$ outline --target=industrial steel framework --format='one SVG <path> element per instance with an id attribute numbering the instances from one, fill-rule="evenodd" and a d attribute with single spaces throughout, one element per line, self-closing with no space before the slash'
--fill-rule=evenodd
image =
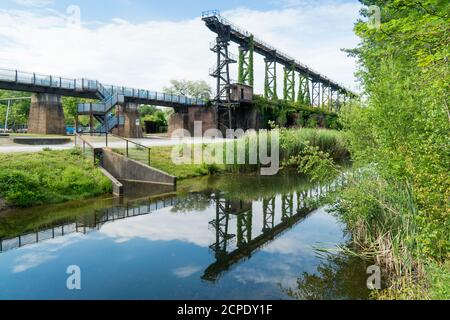
<path id="1" fill-rule="evenodd" d="M 294 206 L 293 197 L 294 199 L 293 194 L 282 195 L 282 221 L 284 221 L 287 219 L 291 218 L 293 215 L 293 204 Z"/>
<path id="2" fill-rule="evenodd" d="M 327 85 L 322 83 L 322 101 L 321 106 L 324 108 L 331 108 L 332 102 L 332 90 L 331 86 Z"/>
<path id="3" fill-rule="evenodd" d="M 227 247 L 229 240 L 236 236 L 228 233 L 229 224 L 230 200 L 221 199 L 220 195 L 216 195 L 216 218 L 209 223 L 216 232 L 216 238 L 215 243 L 210 246 L 210 249 L 214 251 L 216 258 L 219 258 L 227 252 Z"/>
<path id="4" fill-rule="evenodd" d="M 267 99 L 278 99 L 277 92 L 277 76 L 276 67 L 275 52 L 273 58 L 265 58 L 265 74 L 264 93 L 264 97 Z"/>
<path id="5" fill-rule="evenodd" d="M 240 247 L 244 246 L 250 242 L 252 238 L 252 220 L 253 214 L 251 209 L 245 213 L 241 213 L 237 215 L 237 246 Z"/>
<path id="6" fill-rule="evenodd" d="M 269 199 L 263 199 L 263 227 L 262 232 L 265 232 L 273 228 L 274 226 L 275 205 L 275 197 L 273 197 Z"/>
<path id="7" fill-rule="evenodd" d="M 238 79 L 238 83 L 248 85 L 253 87 L 254 83 L 254 73 L 253 68 L 254 62 L 253 64 L 254 56 L 254 46 L 253 37 L 251 36 L 247 45 L 239 47 L 239 56 Z"/>
<path id="8" fill-rule="evenodd" d="M 289 101 L 295 101 L 295 68 L 294 61 L 291 66 L 288 66 L 284 67 L 284 87 L 283 94 L 284 100 Z"/>
<path id="9" fill-rule="evenodd" d="M 299 77 L 299 81 L 298 94 L 297 101 L 302 104 L 306 105 L 310 105 L 311 104 L 310 85 L 310 80 L 308 75 L 306 74 L 301 74 L 300 72 Z"/>
<path id="10" fill-rule="evenodd" d="M 249 32 L 235 25 L 221 16 L 217 10 L 203 12 L 202 19 L 210 30 L 218 35 L 218 38 L 222 39 L 222 45 L 228 47 L 230 41 L 240 45 L 240 53 L 239 82 L 251 85 L 253 82 L 253 53 L 255 52 L 261 55 L 265 58 L 265 69 L 264 96 L 269 99 L 277 99 L 276 65 L 281 63 L 285 68 L 285 79 L 284 98 L 293 101 L 295 98 L 295 72 L 300 73 L 302 79 L 300 82 L 299 93 L 297 99 L 303 100 L 313 106 L 320 106 L 322 102 L 321 99 L 321 84 L 325 84 L 329 89 L 340 93 L 337 97 L 346 96 L 353 97 L 357 97 L 357 95 L 342 85 L 332 80 L 298 61 L 274 47 L 259 39 Z M 225 79 L 224 85 L 218 85 L 218 93 L 223 92 L 224 88 L 229 87 L 229 68 L 228 75 Z M 309 95 L 309 82 L 311 82 L 311 95 Z M 228 102 L 225 96 L 217 95 L 223 98 Z M 224 60 L 227 55 L 223 54 Z M 223 48 L 223 51 L 228 51 Z"/>
<path id="11" fill-rule="evenodd" d="M 316 81 L 312 81 L 312 98 L 311 105 L 314 107 L 320 107 L 320 103 L 321 103 L 320 99 L 321 87 L 321 83 Z"/>

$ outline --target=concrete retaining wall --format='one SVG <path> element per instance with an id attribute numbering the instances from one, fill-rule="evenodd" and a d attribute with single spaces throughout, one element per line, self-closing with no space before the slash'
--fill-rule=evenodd
<path id="1" fill-rule="evenodd" d="M 101 167 L 99 167 L 100 171 L 111 181 L 113 188 L 113 194 L 116 196 L 122 196 L 124 193 L 124 189 L 123 184 L 114 177 L 105 169 Z"/>
<path id="2" fill-rule="evenodd" d="M 171 185 L 176 185 L 176 177 L 169 175 L 166 173 L 137 161 L 130 159 L 114 152 L 108 148 L 104 148 L 102 153 L 101 162 L 101 166 L 109 172 L 114 177 L 118 180 L 123 180 L 139 182 L 147 182 L 156 184 Z"/>
<path id="3" fill-rule="evenodd" d="M 202 122 L 202 134 L 204 134 L 207 130 L 212 129 L 217 129 L 218 125 L 217 118 L 217 112 L 216 108 L 212 107 L 195 107 L 193 106 L 188 108 L 188 113 L 176 113 L 172 114 L 169 120 L 168 135 L 172 136 L 175 130 L 181 129 L 185 129 L 189 132 L 191 136 L 194 136 L 194 122 L 198 121 Z"/>

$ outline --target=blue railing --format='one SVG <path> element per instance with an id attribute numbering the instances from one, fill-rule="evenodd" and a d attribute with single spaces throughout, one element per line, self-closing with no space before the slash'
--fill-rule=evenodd
<path id="1" fill-rule="evenodd" d="M 103 100 L 109 98 L 115 93 L 123 94 L 125 97 L 142 99 L 145 100 L 156 101 L 176 103 L 188 105 L 205 105 L 206 101 L 195 98 L 189 98 L 184 96 L 161 93 L 153 91 L 101 84 L 99 81 L 87 79 L 73 79 L 65 78 L 49 75 L 45 75 L 34 73 L 24 72 L 16 70 L 6 69 L 0 69 L 0 82 L 6 82 L 45 87 L 63 89 L 77 91 L 85 91 L 98 93 L 98 97 Z"/>
<path id="2" fill-rule="evenodd" d="M 124 125 L 125 123 L 125 117 L 123 116 L 119 116 L 119 118 L 112 114 L 111 114 L 109 115 L 108 115 L 105 123 L 101 125 L 100 125 L 96 128 L 96 132 L 103 133 L 109 132 L 110 130 L 114 128 L 118 125 Z"/>

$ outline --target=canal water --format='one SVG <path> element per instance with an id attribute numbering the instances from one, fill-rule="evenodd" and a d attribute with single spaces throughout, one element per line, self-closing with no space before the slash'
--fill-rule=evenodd
<path id="1" fill-rule="evenodd" d="M 286 174 L 273 177 L 239 176 L 208 177 L 181 182 L 175 191 L 156 196 L 124 199 L 104 198 L 6 212 L 0 215 L 0 299 L 365 299 L 369 296 L 366 287 L 366 265 L 358 259 L 337 253 L 337 246 L 344 246 L 349 240 L 343 224 L 334 216 L 318 205 L 318 199 L 335 186 L 315 186 L 295 175 Z M 80 271 L 80 290 L 68 290 L 67 279 L 74 280 L 67 271 L 71 265 Z"/>

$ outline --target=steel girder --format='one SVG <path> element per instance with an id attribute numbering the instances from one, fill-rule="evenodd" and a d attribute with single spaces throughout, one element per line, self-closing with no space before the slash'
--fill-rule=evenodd
<path id="1" fill-rule="evenodd" d="M 239 46 L 239 56 L 238 79 L 238 83 L 248 85 L 253 87 L 254 83 L 254 45 L 253 36 L 250 36 L 247 46 Z"/>
<path id="2" fill-rule="evenodd" d="M 295 65 L 293 64 L 290 66 L 285 66 L 284 69 L 284 83 L 283 96 L 284 100 L 289 101 L 295 101 Z"/>
<path id="3" fill-rule="evenodd" d="M 309 80 L 309 76 L 304 74 L 299 73 L 299 83 L 297 101 L 303 105 L 311 105 L 310 89 Z"/>
<path id="4" fill-rule="evenodd" d="M 321 106 L 324 108 L 326 108 L 331 109 L 332 103 L 332 90 L 330 86 L 323 83 L 322 84 L 322 102 Z"/>
<path id="5" fill-rule="evenodd" d="M 312 98 L 311 105 L 315 107 L 319 107 L 320 105 L 320 94 L 321 88 L 320 90 L 321 83 L 317 81 L 313 80 L 312 81 Z"/>
<path id="6" fill-rule="evenodd" d="M 293 215 L 293 198 L 294 198 L 293 194 L 289 194 L 287 195 L 283 195 L 282 198 L 282 221 L 284 221 L 287 219 L 291 218 Z"/>
<path id="7" fill-rule="evenodd" d="M 275 197 L 268 199 L 263 199 L 263 227 L 262 232 L 264 233 L 272 229 L 273 229 L 274 225 L 275 205 Z"/>
<path id="8" fill-rule="evenodd" d="M 266 99 L 278 99 L 277 92 L 276 63 L 275 56 L 275 52 L 273 58 L 266 58 L 265 61 L 265 76 L 264 95 Z"/>
<path id="9" fill-rule="evenodd" d="M 215 200 L 216 202 L 216 218 L 209 222 L 210 226 L 214 229 L 216 237 L 216 242 L 209 247 L 215 254 L 216 258 L 220 258 L 227 253 L 227 246 L 229 241 L 236 236 L 233 234 L 229 234 L 229 223 L 230 201 L 228 200 L 220 199 L 220 195 L 217 195 Z"/>
<path id="10" fill-rule="evenodd" d="M 239 247 L 243 246 L 247 244 L 251 241 L 252 237 L 252 210 L 248 210 L 250 211 L 244 213 L 240 213 L 237 217 L 237 246 Z"/>

